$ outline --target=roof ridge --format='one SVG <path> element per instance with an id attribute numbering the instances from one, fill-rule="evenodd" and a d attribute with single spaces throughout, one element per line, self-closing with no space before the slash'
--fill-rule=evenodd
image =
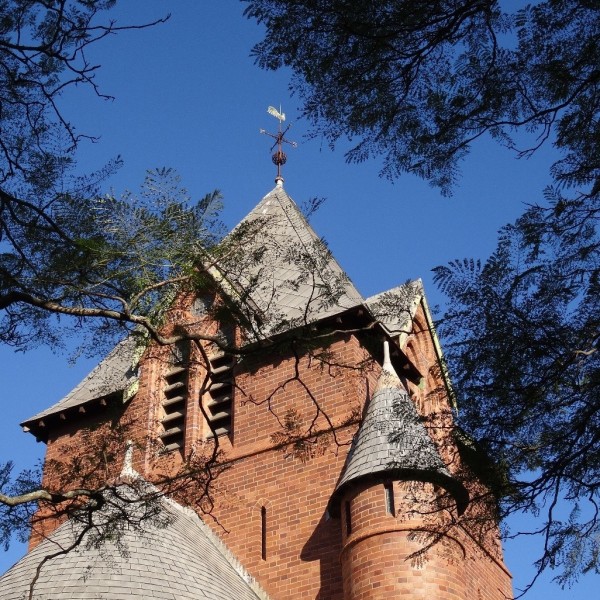
<path id="1" fill-rule="evenodd" d="M 190 508 L 180 504 L 168 496 L 162 497 L 166 503 L 173 508 L 189 518 L 199 527 L 208 540 L 225 559 L 242 579 L 248 584 L 261 600 L 270 600 L 268 595 L 258 582 L 248 571 L 225 543 L 204 521 L 197 512 Z"/>

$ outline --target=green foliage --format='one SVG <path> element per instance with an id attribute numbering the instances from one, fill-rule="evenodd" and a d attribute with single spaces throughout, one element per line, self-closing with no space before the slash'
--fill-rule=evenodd
<path id="1" fill-rule="evenodd" d="M 2 215 L 0 276 L 0 340 L 18 347 L 30 346 L 38 341 L 51 342 L 55 314 L 73 315 L 79 328 L 86 317 L 98 317 L 95 323 L 89 323 L 89 332 L 114 330 L 147 317 L 152 324 L 160 317 L 160 307 L 165 298 L 172 298 L 176 291 L 194 286 L 197 271 L 225 232 L 217 217 L 221 206 L 219 192 L 210 193 L 197 203 L 192 203 L 187 193 L 180 185 L 178 176 L 171 169 L 159 169 L 148 173 L 139 193 L 126 192 L 120 197 L 96 194 L 95 183 L 77 180 L 70 193 L 49 190 L 51 201 L 44 205 L 39 201 L 40 195 L 33 193 L 30 200 L 15 198 Z M 111 343 L 112 337 L 107 335 L 107 343 Z"/>
<path id="2" fill-rule="evenodd" d="M 103 97 L 94 80 L 99 66 L 89 62 L 86 55 L 89 46 L 121 30 L 147 27 L 142 25 L 120 27 L 113 21 L 101 21 L 103 13 L 115 6 L 115 0 L 1 0 L 0 5 L 0 341 L 22 349 L 40 342 L 59 343 L 63 336 L 60 319 L 48 313 L 71 315 L 79 319 L 99 314 L 106 317 L 117 309 L 125 319 L 132 308 L 147 313 L 154 300 L 144 287 L 153 285 L 161 275 L 174 275 L 173 264 L 178 263 L 178 274 L 191 259 L 186 229 L 200 230 L 203 242 L 210 243 L 207 231 L 215 217 L 205 212 L 215 204 L 216 197 L 207 197 L 205 207 L 188 208 L 183 200 L 168 194 L 175 189 L 154 189 L 150 180 L 146 181 L 143 198 L 99 198 L 98 187 L 119 165 L 118 159 L 89 177 L 72 178 L 78 143 L 89 136 L 80 133 L 61 110 L 60 98 L 65 89 L 82 86 Z M 169 173 L 156 173 L 163 185 L 169 178 Z M 181 237 L 173 232 L 183 224 Z M 197 224 L 202 217 L 206 225 Z"/>
<path id="3" fill-rule="evenodd" d="M 550 141 L 560 154 L 551 169 L 552 184 L 545 192 L 545 205 L 531 206 L 516 223 L 502 228 L 495 253 L 484 263 L 471 259 L 457 260 L 435 270 L 436 280 L 451 302 L 441 325 L 464 429 L 501 468 L 493 485 L 503 496 L 500 508 L 505 515 L 515 510 L 545 511 L 545 550 L 537 567 L 561 567 L 560 583 L 567 583 L 582 572 L 599 571 L 600 531 L 596 509 L 600 496 L 600 243 L 598 228 L 600 213 L 600 14 L 597 3 L 586 0 L 542 0 L 519 8 L 494 0 L 440 1 L 377 0 L 357 3 L 346 0 L 246 0 L 246 15 L 266 26 L 265 38 L 253 48 L 257 63 L 268 70 L 288 66 L 295 73 L 291 86 L 303 101 L 304 115 L 312 122 L 314 134 L 323 135 L 333 144 L 345 136 L 356 144 L 346 155 L 351 162 L 383 157 L 383 174 L 393 179 L 407 172 L 419 175 L 449 194 L 457 181 L 458 169 L 475 139 L 487 134 L 525 158 Z M 556 499 L 568 500 L 575 509 L 567 519 L 557 513 Z"/>
<path id="4" fill-rule="evenodd" d="M 6 550 L 15 538 L 22 542 L 26 542 L 29 537 L 32 517 L 37 506 L 33 503 L 25 503 L 12 506 L 0 503 L 0 544 Z M 0 494 L 11 496 L 18 496 L 39 489 L 42 474 L 40 468 L 23 471 L 16 476 L 13 474 L 14 464 L 11 460 L 0 464 Z"/>

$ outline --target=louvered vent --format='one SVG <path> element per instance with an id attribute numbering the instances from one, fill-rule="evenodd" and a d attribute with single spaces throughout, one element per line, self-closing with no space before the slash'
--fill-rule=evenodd
<path id="1" fill-rule="evenodd" d="M 212 357 L 210 360 L 212 371 L 210 387 L 208 391 L 208 401 L 206 405 L 208 415 L 211 429 L 207 437 L 212 437 L 214 431 L 217 435 L 230 434 L 232 430 L 233 396 L 234 392 L 234 385 L 233 370 L 235 362 L 233 357 L 221 354 Z"/>
<path id="2" fill-rule="evenodd" d="M 164 376 L 165 382 L 162 405 L 163 411 L 162 425 L 164 430 L 160 436 L 167 450 L 183 449 L 184 443 L 187 402 L 188 376 L 189 344 L 174 347 L 173 364 Z"/>

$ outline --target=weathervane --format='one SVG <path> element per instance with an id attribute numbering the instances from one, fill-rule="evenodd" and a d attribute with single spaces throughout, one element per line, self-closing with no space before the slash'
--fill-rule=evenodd
<path id="1" fill-rule="evenodd" d="M 277 177 L 274 179 L 278 186 L 283 184 L 283 178 L 281 174 L 281 166 L 286 163 L 287 157 L 282 148 L 283 143 L 289 143 L 293 148 L 297 148 L 297 143 L 289 140 L 284 137 L 287 132 L 290 128 L 292 124 L 288 125 L 282 132 L 282 124 L 285 119 L 285 115 L 281 110 L 281 105 L 279 111 L 272 106 L 269 106 L 267 110 L 268 113 L 278 119 L 279 123 L 277 134 L 273 134 L 263 129 L 259 129 L 261 134 L 265 134 L 275 139 L 275 142 L 271 148 L 272 151 L 277 145 L 277 150 L 273 153 L 272 158 L 273 163 L 277 166 Z"/>

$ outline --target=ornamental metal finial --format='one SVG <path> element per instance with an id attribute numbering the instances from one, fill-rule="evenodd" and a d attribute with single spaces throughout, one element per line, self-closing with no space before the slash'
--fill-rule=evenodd
<path id="1" fill-rule="evenodd" d="M 270 105 L 267 110 L 268 113 L 278 119 L 279 123 L 277 134 L 273 134 L 263 129 L 260 129 L 260 133 L 265 134 L 275 139 L 275 142 L 271 148 L 272 151 L 277 145 L 277 150 L 273 153 L 272 158 L 273 163 L 277 166 L 277 174 L 275 181 L 278 186 L 282 185 L 284 180 L 281 174 L 281 166 L 286 163 L 287 157 L 282 148 L 283 143 L 289 143 L 293 148 L 297 148 L 297 143 L 289 140 L 284 137 L 287 132 L 290 128 L 292 124 L 288 125 L 282 132 L 282 124 L 285 119 L 285 115 L 282 111 L 280 106 L 279 110 Z"/>

